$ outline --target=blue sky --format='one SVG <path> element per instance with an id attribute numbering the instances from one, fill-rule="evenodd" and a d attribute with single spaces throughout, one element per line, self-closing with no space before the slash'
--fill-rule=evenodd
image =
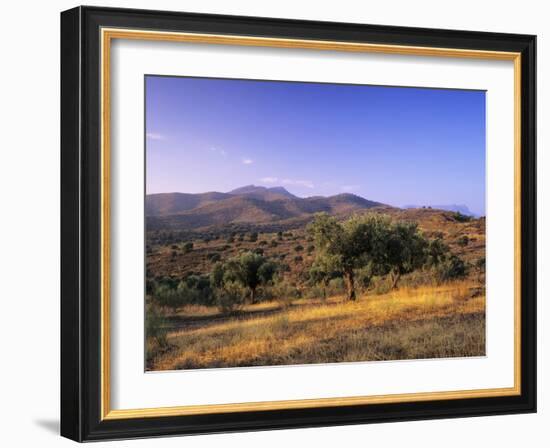
<path id="1" fill-rule="evenodd" d="M 146 76 L 146 193 L 227 191 L 244 185 L 283 186 L 298 196 L 331 195 L 347 192 L 392 205 L 466 204 L 474 213 L 485 214 L 485 91 L 474 91 L 289 82 Z"/>

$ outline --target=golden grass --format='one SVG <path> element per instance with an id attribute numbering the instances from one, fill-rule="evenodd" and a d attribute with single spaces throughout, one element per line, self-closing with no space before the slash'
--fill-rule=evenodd
<path id="1" fill-rule="evenodd" d="M 219 314 L 208 308 L 188 309 L 171 319 L 173 330 L 167 335 L 171 349 L 152 356 L 148 363 L 148 370 L 163 370 L 201 368 L 300 364 L 384 360 L 478 356 L 485 354 L 485 292 L 469 280 L 448 285 L 400 289 L 384 295 L 368 295 L 359 297 L 356 302 L 346 302 L 343 297 L 333 297 L 324 302 L 317 300 L 297 300 L 288 308 L 280 308 L 275 301 L 246 307 L 239 315 L 228 317 Z"/>

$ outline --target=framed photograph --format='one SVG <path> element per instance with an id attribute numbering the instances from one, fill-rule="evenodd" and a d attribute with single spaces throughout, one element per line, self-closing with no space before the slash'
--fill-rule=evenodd
<path id="1" fill-rule="evenodd" d="M 80 7 L 61 13 L 62 328 L 61 434 L 78 441 L 536 412 L 536 321 L 535 36 L 88 7 Z"/>

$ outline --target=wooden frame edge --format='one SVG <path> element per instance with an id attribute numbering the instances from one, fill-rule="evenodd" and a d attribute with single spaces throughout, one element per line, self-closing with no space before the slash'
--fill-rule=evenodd
<path id="1" fill-rule="evenodd" d="M 516 396 L 521 394 L 521 179 L 521 53 L 494 51 L 381 44 L 357 43 L 300 39 L 288 39 L 193 33 L 146 31 L 141 30 L 103 27 L 101 31 L 101 168 L 102 172 L 101 187 L 101 261 L 101 393 L 100 420 L 113 420 L 221 413 L 300 409 L 341 406 L 457 399 Z M 514 387 L 502 388 L 386 395 L 257 402 L 211 405 L 201 405 L 115 410 L 110 409 L 110 321 L 108 317 L 110 312 L 110 160 L 110 47 L 112 39 L 125 39 L 204 43 L 223 45 L 233 45 L 357 52 L 502 60 L 514 61 L 514 153 L 515 157 L 514 204 L 515 237 L 514 248 L 515 255 L 514 328 Z"/>

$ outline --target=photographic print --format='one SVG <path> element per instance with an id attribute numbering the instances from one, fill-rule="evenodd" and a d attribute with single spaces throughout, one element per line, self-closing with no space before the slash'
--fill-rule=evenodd
<path id="1" fill-rule="evenodd" d="M 146 220 L 145 350 L 147 371 L 468 357 L 485 356 L 485 186 L 486 128 L 485 91 L 324 83 L 159 76 L 145 76 Z"/>

